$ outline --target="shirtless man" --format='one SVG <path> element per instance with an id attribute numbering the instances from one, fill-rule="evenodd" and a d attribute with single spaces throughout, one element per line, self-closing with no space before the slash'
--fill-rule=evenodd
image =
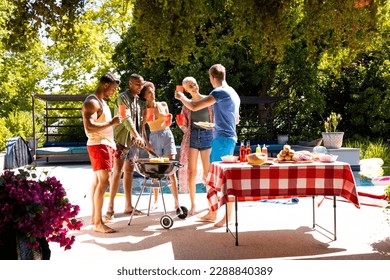
<path id="1" fill-rule="evenodd" d="M 113 158 L 116 147 L 114 140 L 113 127 L 121 123 L 121 119 L 119 115 L 112 117 L 110 109 L 104 100 L 112 96 L 118 88 L 119 83 L 119 79 L 109 72 L 101 77 L 99 84 L 95 92 L 87 97 L 84 102 L 82 109 L 82 113 L 85 132 L 88 138 L 87 145 L 88 152 L 94 174 L 91 191 L 92 203 L 92 209 L 91 222 L 94 226 L 93 230 L 102 233 L 111 233 L 116 231 L 104 224 L 102 217 L 102 209 L 104 201 L 104 194 L 109 184 L 109 179 L 113 166 Z"/>

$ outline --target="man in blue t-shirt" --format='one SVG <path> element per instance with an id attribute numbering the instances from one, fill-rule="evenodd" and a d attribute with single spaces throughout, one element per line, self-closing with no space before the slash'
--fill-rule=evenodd
<path id="1" fill-rule="evenodd" d="M 195 111 L 202 109 L 209 106 L 213 106 L 215 127 L 214 128 L 214 137 L 212 143 L 210 158 L 210 162 L 221 161 L 221 157 L 227 155 L 233 155 L 235 146 L 237 141 L 236 126 L 239 121 L 239 115 L 240 99 L 236 91 L 226 83 L 226 71 L 224 66 L 220 64 L 210 66 L 209 73 L 210 82 L 214 89 L 208 96 L 196 101 L 189 99 L 181 92 L 175 92 L 175 98 L 179 100 L 190 110 Z M 208 213 L 200 218 L 205 221 L 209 221 L 214 222 L 217 218 L 217 212 L 210 209 Z M 221 228 L 225 223 L 225 218 L 224 218 L 214 225 Z M 231 203 L 227 203 L 229 220 L 230 220 L 231 207 Z"/>

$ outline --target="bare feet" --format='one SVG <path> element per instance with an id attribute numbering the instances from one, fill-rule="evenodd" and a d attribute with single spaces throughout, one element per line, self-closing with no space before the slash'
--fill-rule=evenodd
<path id="1" fill-rule="evenodd" d="M 114 233 L 115 231 L 115 230 L 109 227 L 104 224 L 99 224 L 101 225 L 95 225 L 93 229 L 94 231 L 102 233 Z"/>
<path id="2" fill-rule="evenodd" d="M 188 215 L 191 216 L 195 215 L 196 209 L 195 204 L 194 207 L 193 205 L 189 211 L 188 210 Z"/>
<path id="3" fill-rule="evenodd" d="M 158 209 L 159 206 L 157 201 L 155 201 L 151 207 L 151 210 L 155 210 Z"/>
<path id="4" fill-rule="evenodd" d="M 215 227 L 224 227 L 226 224 L 226 216 L 224 216 L 220 221 L 214 224 Z M 232 223 L 230 217 L 228 219 L 228 224 L 230 225 Z"/>
<path id="5" fill-rule="evenodd" d="M 215 211 L 209 211 L 206 215 L 202 216 L 199 216 L 199 219 L 206 222 L 215 222 L 217 217 L 217 212 Z"/>
<path id="6" fill-rule="evenodd" d="M 129 215 L 133 214 L 133 216 L 136 216 L 143 215 L 143 213 L 137 209 L 134 208 L 129 211 L 125 211 L 124 214 L 131 214 Z M 134 214 L 133 212 L 134 210 Z"/>
<path id="7" fill-rule="evenodd" d="M 107 211 L 107 212 L 103 218 L 104 223 L 106 223 L 112 221 L 114 218 L 114 211 Z"/>

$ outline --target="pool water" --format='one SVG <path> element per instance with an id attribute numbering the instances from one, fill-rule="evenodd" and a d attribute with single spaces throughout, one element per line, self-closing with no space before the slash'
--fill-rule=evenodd
<path id="1" fill-rule="evenodd" d="M 355 182 L 357 186 L 373 186 L 372 181 L 371 183 L 371 178 L 366 178 L 368 177 L 361 176 L 359 171 L 355 171 L 353 172 L 354 174 Z"/>
<path id="2" fill-rule="evenodd" d="M 361 177 L 358 172 L 354 172 L 355 181 L 357 186 L 359 186 L 370 187 L 374 185 L 371 183 L 371 179 L 365 177 Z M 139 195 L 144 179 L 139 177 L 135 177 L 133 180 L 133 195 Z M 196 187 L 196 193 L 206 193 L 206 188 L 204 184 L 197 184 Z M 162 184 L 163 185 L 162 190 L 164 194 L 166 193 L 170 194 L 171 192 L 169 187 Z M 119 190 L 119 193 L 123 193 L 123 187 L 121 183 Z M 144 194 L 149 194 L 149 188 L 145 188 L 144 192 L 146 193 Z"/>
<path id="3" fill-rule="evenodd" d="M 371 178 L 377 177 L 390 175 L 390 166 L 378 166 L 378 167 L 366 170 L 355 171 L 353 172 L 355 180 L 357 186 L 368 186 L 366 187 L 374 186 L 371 181 Z M 368 176 L 364 176 L 363 174 L 367 175 L 368 173 Z"/>
<path id="4" fill-rule="evenodd" d="M 371 183 L 371 179 L 363 176 L 360 173 L 360 171 L 354 171 L 353 173 L 355 180 L 357 186 L 361 186 L 368 187 L 375 186 Z M 140 176 L 136 175 L 135 175 L 133 179 L 133 193 L 134 195 L 138 195 L 144 182 L 144 178 Z M 206 193 L 206 188 L 204 184 L 197 184 L 196 187 L 196 193 Z M 167 193 L 171 193 L 170 189 L 167 185 L 167 183 L 163 181 L 162 184 L 162 190 L 164 194 Z M 124 193 L 123 188 L 122 181 L 119 189 L 119 193 Z M 149 195 L 149 188 L 145 188 L 145 195 Z"/>
<path id="5" fill-rule="evenodd" d="M 139 195 L 141 188 L 144 183 L 144 178 L 137 175 L 136 174 L 133 178 L 133 189 L 132 191 L 133 195 Z M 171 193 L 170 189 L 167 182 L 163 180 L 162 179 L 161 184 L 163 193 Z M 206 193 L 206 188 L 204 184 L 201 183 L 196 185 L 196 193 Z M 124 193 L 122 181 L 121 179 L 121 183 L 118 192 L 120 193 Z M 149 188 L 148 186 L 144 191 L 145 195 L 150 193 Z M 147 184 L 151 183 L 148 179 Z"/>

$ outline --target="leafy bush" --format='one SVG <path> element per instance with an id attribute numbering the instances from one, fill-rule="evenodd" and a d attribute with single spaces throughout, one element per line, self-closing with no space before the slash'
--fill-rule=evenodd
<path id="1" fill-rule="evenodd" d="M 32 119 L 31 112 L 23 111 L 13 111 L 15 112 L 10 112 L 5 120 L 6 127 L 8 128 L 12 135 L 13 136 L 20 136 L 24 138 L 26 141 L 27 137 L 33 137 L 33 124 Z"/>
<path id="2" fill-rule="evenodd" d="M 344 143 L 345 147 L 355 148 L 359 148 L 360 150 L 360 157 L 361 159 L 372 158 L 380 158 L 384 161 L 384 165 L 390 165 L 390 150 L 389 146 L 386 145 L 382 139 L 371 141 L 369 139 L 365 139 L 363 140 L 355 140 L 345 141 Z"/>
<path id="3" fill-rule="evenodd" d="M 387 198 L 387 200 L 389 200 L 390 202 L 390 185 L 388 185 L 385 189 L 385 194 Z"/>

